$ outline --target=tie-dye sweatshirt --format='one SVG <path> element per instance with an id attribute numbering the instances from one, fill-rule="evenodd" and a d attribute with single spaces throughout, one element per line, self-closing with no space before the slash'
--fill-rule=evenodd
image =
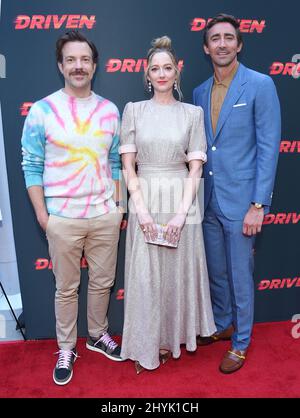
<path id="1" fill-rule="evenodd" d="M 44 187 L 44 194 L 48 212 L 55 215 L 71 218 L 91 218 L 115 210 L 115 204 L 113 200 L 114 180 L 118 180 L 121 166 L 118 150 L 120 121 L 118 109 L 113 103 L 93 93 L 87 98 L 78 98 L 72 97 L 60 90 L 37 102 L 33 105 L 25 121 L 22 138 L 22 146 L 23 158 L 22 167 L 24 171 L 26 187 L 37 185 Z"/>

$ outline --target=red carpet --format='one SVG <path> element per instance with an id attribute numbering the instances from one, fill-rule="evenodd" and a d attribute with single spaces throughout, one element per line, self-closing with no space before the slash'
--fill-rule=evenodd
<path id="1" fill-rule="evenodd" d="M 120 363 L 111 361 L 100 354 L 87 350 L 83 339 L 79 340 L 78 349 L 80 357 L 75 363 L 73 380 L 67 385 L 60 387 L 53 383 L 52 372 L 57 357 L 52 354 L 57 350 L 55 340 L 18 342 L 0 342 L 0 398 L 30 397 L 37 398 L 55 397 L 78 398 L 131 398 L 150 397 L 167 398 L 239 397 L 300 397 L 300 339 L 294 339 L 291 335 L 292 327 L 296 324 L 289 322 L 276 322 L 278 323 L 255 324 L 252 343 L 245 366 L 233 375 L 223 375 L 217 369 L 224 352 L 229 346 L 229 342 L 219 342 L 210 346 L 199 348 L 196 353 L 189 354 L 183 347 L 180 360 L 171 360 L 153 372 L 144 372 L 138 376 L 135 373 L 133 363 L 129 361 Z"/>

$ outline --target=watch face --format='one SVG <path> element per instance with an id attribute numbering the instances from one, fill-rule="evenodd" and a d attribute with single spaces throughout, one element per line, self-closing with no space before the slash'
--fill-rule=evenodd
<path id="1" fill-rule="evenodd" d="M 255 203 L 255 207 L 258 209 L 262 208 L 262 204 L 258 203 Z"/>

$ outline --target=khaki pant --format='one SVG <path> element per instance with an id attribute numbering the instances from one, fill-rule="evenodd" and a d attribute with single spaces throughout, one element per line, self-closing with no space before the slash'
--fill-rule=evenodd
<path id="1" fill-rule="evenodd" d="M 60 349 L 72 349 L 76 346 L 77 338 L 78 290 L 81 275 L 80 262 L 83 251 L 88 264 L 89 280 L 88 285 L 87 318 L 89 335 L 94 338 L 98 338 L 108 327 L 107 313 L 111 288 L 114 283 L 120 227 L 122 215 L 118 212 L 102 215 L 96 218 L 82 219 L 73 219 L 50 215 L 46 231 L 49 247 L 49 251 L 53 266 L 53 270 L 56 281 L 55 306 L 57 341 Z"/>

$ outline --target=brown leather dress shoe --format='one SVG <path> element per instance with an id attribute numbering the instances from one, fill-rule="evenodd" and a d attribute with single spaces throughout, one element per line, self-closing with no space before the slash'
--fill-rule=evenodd
<path id="1" fill-rule="evenodd" d="M 217 332 L 211 336 L 207 337 L 205 337 L 197 336 L 197 345 L 199 346 L 203 346 L 208 345 L 221 340 L 230 340 L 234 330 L 233 326 L 230 326 L 229 328 L 223 331 L 219 332 Z"/>
<path id="2" fill-rule="evenodd" d="M 243 365 L 245 361 L 246 357 L 247 350 L 238 350 L 231 348 L 230 350 L 226 352 L 225 356 L 224 356 L 219 368 L 222 373 L 229 374 L 234 372 L 240 369 Z"/>

